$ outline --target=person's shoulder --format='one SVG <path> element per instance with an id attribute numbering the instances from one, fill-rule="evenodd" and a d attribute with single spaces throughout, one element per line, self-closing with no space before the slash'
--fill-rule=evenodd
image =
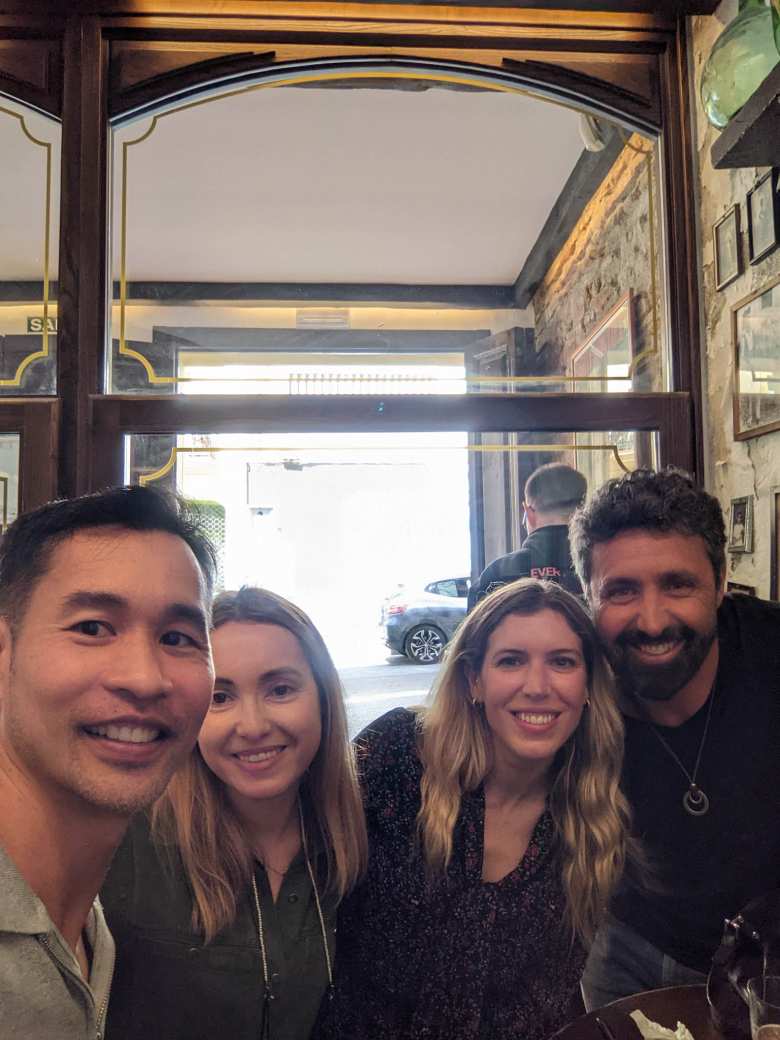
<path id="1" fill-rule="evenodd" d="M 159 893 L 162 902 L 170 902 L 184 883 L 183 870 L 177 849 L 173 846 L 163 844 L 155 838 L 148 815 L 143 811 L 134 816 L 122 841 L 115 854 L 100 893 L 100 898 L 110 924 L 115 915 L 127 914 L 136 901 L 152 893 Z"/>
<path id="2" fill-rule="evenodd" d="M 404 708 L 395 708 L 368 725 L 355 739 L 355 744 L 360 778 L 364 788 L 372 789 L 385 783 L 394 782 L 415 769 L 418 763 L 416 750 L 419 727 L 419 717 L 417 712 Z"/>
<path id="3" fill-rule="evenodd" d="M 763 600 L 753 596 L 739 593 L 734 595 L 726 594 L 719 609 L 719 631 L 721 638 L 739 635 L 753 639 L 762 639 L 773 634 L 780 634 L 780 603 Z"/>
<path id="4" fill-rule="evenodd" d="M 418 712 L 399 706 L 389 711 L 372 722 L 361 731 L 354 741 L 359 759 L 385 750 L 406 748 L 415 743 L 418 726 Z"/>
<path id="5" fill-rule="evenodd" d="M 490 591 L 489 587 L 491 583 L 497 582 L 502 584 L 530 574 L 531 554 L 528 549 L 522 548 L 516 551 L 497 558 L 483 571 L 478 582 L 479 587 L 485 592 Z"/>

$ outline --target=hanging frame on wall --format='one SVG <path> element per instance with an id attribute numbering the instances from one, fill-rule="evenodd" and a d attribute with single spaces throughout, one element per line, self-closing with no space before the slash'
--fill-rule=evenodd
<path id="1" fill-rule="evenodd" d="M 729 536 L 727 548 L 730 553 L 751 553 L 753 549 L 753 496 L 750 495 L 731 499 L 730 511 Z"/>
<path id="2" fill-rule="evenodd" d="M 732 309 L 732 328 L 734 359 L 733 386 L 733 419 L 735 440 L 743 440 L 780 429 L 780 275 L 761 289 L 740 301 Z"/>
<path id="3" fill-rule="evenodd" d="M 736 202 L 713 226 L 713 237 L 715 264 L 716 289 L 721 290 L 738 278 L 742 272 L 742 253 L 740 247 L 740 206 Z"/>
<path id="4" fill-rule="evenodd" d="M 780 236 L 780 196 L 778 192 L 778 169 L 772 169 L 762 176 L 748 193 L 746 200 L 750 264 L 757 264 L 770 254 L 777 247 Z"/>

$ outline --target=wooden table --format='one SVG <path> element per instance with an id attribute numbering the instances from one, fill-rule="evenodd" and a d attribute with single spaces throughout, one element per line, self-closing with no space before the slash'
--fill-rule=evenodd
<path id="1" fill-rule="evenodd" d="M 651 990 L 618 1000 L 607 1006 L 627 1012 L 640 1010 L 651 1020 L 674 1030 L 678 1021 L 683 1022 L 689 1029 L 695 1040 L 723 1040 L 722 1035 L 711 1023 L 704 984 Z M 554 1035 L 556 1040 L 604 1040 L 595 1020 L 600 1011 L 596 1010 L 579 1018 Z"/>

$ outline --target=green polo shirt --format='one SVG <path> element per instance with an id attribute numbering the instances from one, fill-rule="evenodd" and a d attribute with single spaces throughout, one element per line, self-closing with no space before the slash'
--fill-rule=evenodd
<path id="1" fill-rule="evenodd" d="M 50 918 L 43 903 L 30 888 L 4 849 L 0 845 L 0 1033 L 4 1040 L 99 1040 L 103 1035 L 114 960 L 114 945 L 98 899 L 94 903 L 87 920 L 85 936 L 92 953 L 89 981 L 84 982 L 76 956 Z"/>

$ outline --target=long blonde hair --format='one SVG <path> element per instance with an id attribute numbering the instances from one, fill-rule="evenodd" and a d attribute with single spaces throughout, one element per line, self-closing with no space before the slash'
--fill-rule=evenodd
<path id="1" fill-rule="evenodd" d="M 569 921 L 574 933 L 589 943 L 608 902 L 610 893 L 623 870 L 628 852 L 636 854 L 627 830 L 630 820 L 628 805 L 619 787 L 623 753 L 623 725 L 614 697 L 612 676 L 597 640 L 593 623 L 578 599 L 554 583 L 524 578 L 498 590 L 481 601 L 467 617 L 448 648 L 444 665 L 435 686 L 432 704 L 420 717 L 420 754 L 424 767 L 418 824 L 423 853 L 430 873 L 443 874 L 452 854 L 454 826 L 459 813 L 462 793 L 478 788 L 492 768 L 492 734 L 484 712 L 471 704 L 470 677 L 480 672 L 490 635 L 507 615 L 530 615 L 548 609 L 560 614 L 581 641 L 586 667 L 590 702 L 572 736 L 558 752 L 552 770 L 548 804 L 556 828 Z"/>
<path id="2" fill-rule="evenodd" d="M 340 680 L 326 646 L 311 620 L 298 608 L 275 593 L 246 586 L 237 592 L 223 592 L 214 601 L 212 629 L 231 622 L 279 625 L 297 638 L 318 686 L 322 732 L 319 748 L 300 787 L 310 845 L 321 845 L 327 856 L 326 890 L 340 900 L 363 874 L 367 860 L 367 838 L 363 809 L 348 732 Z M 203 932 L 206 943 L 236 918 L 238 894 L 245 891 L 250 882 L 254 859 L 241 823 L 221 780 L 207 767 L 197 746 L 152 810 L 152 830 L 157 841 L 177 847 L 194 896 L 192 918 L 193 929 Z"/>

